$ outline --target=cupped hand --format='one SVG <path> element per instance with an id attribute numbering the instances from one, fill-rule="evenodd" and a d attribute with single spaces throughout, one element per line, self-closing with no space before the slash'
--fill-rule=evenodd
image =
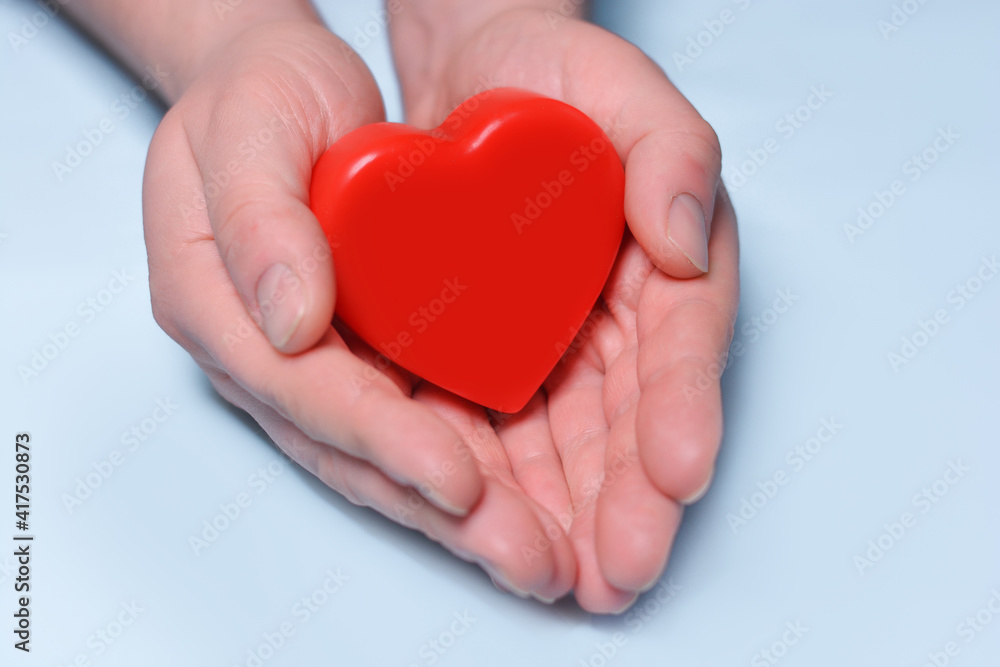
<path id="1" fill-rule="evenodd" d="M 698 499 L 710 483 L 723 426 L 719 371 L 725 364 L 738 304 L 738 244 L 735 215 L 720 181 L 720 152 L 715 133 L 651 60 L 629 43 L 593 25 L 549 10 L 510 10 L 490 18 L 483 9 L 476 21 L 451 33 L 437 21 L 400 21 L 392 38 L 409 122 L 424 127 L 436 126 L 461 101 L 487 87 L 516 86 L 562 100 L 584 111 L 607 131 L 625 166 L 627 233 L 603 296 L 570 349 L 525 412 L 493 421 L 495 436 L 483 428 L 486 418 L 482 410 L 453 400 L 436 405 L 439 414 L 451 423 L 478 424 L 479 439 L 468 439 L 477 458 L 498 476 L 512 479 L 557 521 L 571 540 L 578 568 L 573 586 L 580 605 L 594 612 L 620 612 L 657 581 L 664 567 L 685 505 Z M 545 538 L 522 550 L 525 563 L 545 555 Z"/>
<path id="2" fill-rule="evenodd" d="M 332 327 L 336 290 L 328 242 L 307 204 L 312 165 L 333 142 L 356 127 L 383 119 L 382 100 L 368 70 L 348 46 L 314 21 L 266 22 L 247 30 L 214 52 L 162 121 L 150 146 L 144 180 L 143 207 L 154 316 L 164 330 L 190 352 L 222 396 L 250 413 L 286 453 L 352 502 L 371 506 L 396 521 L 421 530 L 463 558 L 480 563 L 499 583 L 547 599 L 563 596 L 572 586 L 576 569 L 571 545 L 554 519 L 515 482 L 517 447 L 501 445 L 496 431 L 465 402 L 421 383 L 390 365 L 345 330 Z M 545 417 L 545 403 L 538 401 L 506 427 L 512 438 Z M 526 559 L 521 547 L 534 543 L 538 534 L 555 536 L 536 558 Z"/>

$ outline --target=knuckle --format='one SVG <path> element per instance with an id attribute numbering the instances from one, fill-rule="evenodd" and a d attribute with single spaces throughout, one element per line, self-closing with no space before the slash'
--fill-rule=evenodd
<path id="1" fill-rule="evenodd" d="M 563 459 L 571 458 L 595 439 L 602 437 L 607 433 L 607 427 L 603 425 L 589 424 L 564 443 L 562 454 Z"/>
<path id="2" fill-rule="evenodd" d="M 312 433 L 303 422 L 299 396 L 297 392 L 291 390 L 286 383 L 274 378 L 264 378 L 254 392 L 263 402 L 270 406 L 284 418 L 296 424 L 308 437 L 313 438 Z"/>
<path id="3" fill-rule="evenodd" d="M 690 295 L 676 303 L 676 308 L 694 311 L 694 314 L 690 316 L 693 321 L 700 321 L 709 323 L 707 330 L 715 335 L 707 338 L 710 342 L 727 341 L 731 339 L 734 333 L 737 315 L 735 310 L 722 303 L 703 295 Z"/>
<path id="4" fill-rule="evenodd" d="M 174 340 L 180 342 L 182 337 L 175 306 L 171 300 L 165 297 L 162 289 L 151 274 L 150 279 L 151 309 L 154 320 L 161 329 Z"/>
<path id="5" fill-rule="evenodd" d="M 647 136 L 658 148 L 654 150 L 662 155 L 672 155 L 677 159 L 687 163 L 687 168 L 696 172 L 700 171 L 706 174 L 716 174 L 721 170 L 722 156 L 721 146 L 717 135 L 713 128 L 698 115 L 682 128 L 660 129 Z"/>
<path id="6" fill-rule="evenodd" d="M 696 489 L 703 484 L 709 474 L 714 462 L 714 449 L 706 446 L 701 442 L 688 442 L 675 447 L 672 464 L 677 480 L 685 480 Z"/>
<path id="7" fill-rule="evenodd" d="M 617 403 L 611 413 L 608 421 L 613 422 L 637 407 L 641 397 L 641 391 L 636 382 L 636 386 L 630 390 L 625 390 L 623 393 L 624 397 Z"/>
<path id="8" fill-rule="evenodd" d="M 686 145 L 682 150 L 690 160 L 699 165 L 705 172 L 710 174 L 717 173 L 721 170 L 722 156 L 721 146 L 715 130 L 705 121 L 699 118 L 692 127 L 683 132 Z"/>
<path id="9" fill-rule="evenodd" d="M 245 245 L 245 239 L 253 239 L 260 231 L 265 216 L 258 188 L 241 185 L 234 185 L 230 196 L 216 203 L 211 218 L 212 226 L 217 240 L 222 247 L 223 259 L 228 262 L 230 253 L 237 252 Z"/>
<path id="10" fill-rule="evenodd" d="M 351 477 L 339 458 L 331 453 L 326 453 L 320 457 L 318 469 L 318 477 L 332 489 L 338 492 L 347 500 L 355 505 L 362 505 L 366 504 L 352 484 Z"/>
<path id="11" fill-rule="evenodd" d="M 698 137 L 702 145 L 702 150 L 713 158 L 721 161 L 722 155 L 721 144 L 717 134 L 713 127 L 704 119 L 700 119 L 697 124 L 697 128 L 693 132 L 692 136 Z"/>

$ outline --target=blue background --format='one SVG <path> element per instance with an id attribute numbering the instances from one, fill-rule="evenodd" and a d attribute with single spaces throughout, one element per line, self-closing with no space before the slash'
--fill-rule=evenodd
<path id="1" fill-rule="evenodd" d="M 0 442 L 0 481 L 11 483 L 13 434 L 27 429 L 33 436 L 34 652 L 28 657 L 10 648 L 14 559 L 0 549 L 0 664 L 68 665 L 82 653 L 96 665 L 244 665 L 269 634 L 289 622 L 295 631 L 263 665 L 439 665 L 765 665 L 761 651 L 775 646 L 782 665 L 923 665 L 954 641 L 950 665 L 983 666 L 1000 662 L 1000 604 L 1000 450 L 998 443 L 1000 280 L 975 283 L 984 260 L 1000 256 L 996 195 L 1000 138 L 997 129 L 1000 6 L 985 1 L 927 1 L 895 32 L 879 31 L 894 11 L 892 1 L 604 2 L 596 19 L 648 51 L 717 130 L 724 150 L 724 175 L 740 217 L 742 302 L 732 362 L 723 380 L 727 428 L 713 488 L 685 517 L 664 581 L 623 617 L 591 617 L 568 599 L 550 607 L 496 592 L 485 575 L 420 536 L 346 502 L 279 454 L 253 422 L 218 398 L 191 358 L 156 327 L 150 312 L 140 201 L 144 153 L 163 109 L 148 100 L 121 118 L 113 104 L 136 84 L 62 21 L 51 21 L 15 51 L 6 37 L 39 9 L 27 1 L 0 0 L 0 305 Z M 400 106 L 383 30 L 361 53 L 383 87 L 390 119 L 400 120 Z M 349 38 L 372 21 L 377 1 L 322 4 L 333 29 Z M 115 128 L 83 163 L 60 180 L 51 165 L 106 117 Z M 80 330 L 37 377 L 24 382 L 16 370 L 70 322 Z M 242 492 L 251 504 L 197 556 L 188 541 Z M 68 509 L 62 501 L 117 449 L 124 458 L 81 505 Z M 178 406 L 133 452 L 124 450 L 121 434 L 152 416 L 158 399 Z M 862 234 L 851 237 L 849 227 L 898 178 L 906 188 Z M 948 318 L 905 365 L 890 361 L 939 309 Z M 917 180 L 905 164 L 950 130 L 957 138 Z M 91 319 L 77 304 L 100 296 L 117 270 L 135 278 Z M 95 638 L 133 601 L 142 612 L 109 647 Z M 807 462 L 788 454 L 818 435 L 830 440 Z M 832 93 L 818 109 L 800 110 L 814 88 Z M 715 37 L 705 28 L 727 8 L 733 20 Z M 306 617 L 296 602 L 313 594 L 325 601 Z M 344 579 L 335 593 L 318 595 L 330 571 Z M 959 308 L 956 285 L 982 288 Z M 456 614 L 473 620 L 461 636 L 450 635 Z M 801 638 L 783 650 L 787 627 L 799 624 Z M 798 111 L 801 121 L 791 134 L 780 119 Z M 868 567 L 870 541 L 888 548 Z M 831 439 L 821 429 L 824 418 L 842 425 Z M 915 497 L 938 482 L 934 503 Z M 8 490 L 0 541 L 7 545 Z M 896 526 L 906 512 L 913 518 L 900 536 Z M 772 311 L 780 291 L 792 304 Z M 983 626 L 961 625 L 979 612 Z M 435 654 L 431 639 L 450 646 Z"/>

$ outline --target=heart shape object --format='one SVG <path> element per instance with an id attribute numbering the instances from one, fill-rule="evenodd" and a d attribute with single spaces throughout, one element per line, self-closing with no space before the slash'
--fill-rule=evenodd
<path id="1" fill-rule="evenodd" d="M 340 139 L 316 162 L 309 201 L 331 244 L 336 278 L 336 313 L 353 331 L 392 362 L 453 393 L 500 412 L 517 412 L 527 403 L 570 345 L 598 298 L 613 265 L 624 231 L 624 168 L 608 137 L 588 116 L 564 103 L 522 90 L 506 88 L 485 91 L 463 102 L 437 129 L 426 131 L 398 123 L 377 123 L 361 127 Z"/>

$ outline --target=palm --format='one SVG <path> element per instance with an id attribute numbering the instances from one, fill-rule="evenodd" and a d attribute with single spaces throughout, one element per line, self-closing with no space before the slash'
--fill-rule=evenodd
<path id="1" fill-rule="evenodd" d="M 570 546 L 548 514 L 519 489 L 510 467 L 517 448 L 501 445 L 484 412 L 395 368 L 384 368 L 375 352 L 344 327 L 332 328 L 320 302 L 310 316 L 319 338 L 297 355 L 280 354 L 256 326 L 240 328 L 248 319 L 243 300 L 253 303 L 254 280 L 261 270 L 247 264 L 274 261 L 267 256 L 293 240 L 301 257 L 313 257 L 314 248 L 328 244 L 307 207 L 308 178 L 317 155 L 353 126 L 380 119 L 382 105 L 372 82 L 358 59 L 337 63 L 343 51 L 332 36 L 312 30 L 300 35 L 280 27 L 275 34 L 255 35 L 235 64 L 252 58 L 256 67 L 208 74 L 168 113 L 151 144 L 144 187 L 144 213 L 155 315 L 162 327 L 191 353 L 223 396 L 252 414 L 283 451 L 353 502 L 368 505 L 400 523 L 419 529 L 460 556 L 481 563 L 490 573 L 542 596 L 560 597 L 573 586 L 575 566 Z M 318 261 L 303 279 L 315 282 L 316 294 L 333 299 L 329 262 Z M 238 159 L 248 137 L 258 137 L 263 127 L 271 132 L 254 155 L 237 163 L 239 170 L 225 166 Z M 520 549 L 540 534 L 558 538 L 537 557 L 526 561 Z M 217 192 L 205 189 L 203 173 L 230 173 L 231 182 Z M 268 229 L 277 219 L 282 233 L 269 236 Z M 468 447 L 456 447 L 456 434 Z M 480 465 L 468 458 L 470 448 Z"/>
<path id="2" fill-rule="evenodd" d="M 680 499 L 691 495 L 710 473 L 721 430 L 721 404 L 717 385 L 692 396 L 683 386 L 725 359 L 737 302 L 737 245 L 733 215 L 727 199 L 721 194 L 717 202 L 710 252 L 713 272 L 691 280 L 674 279 L 656 268 L 644 248 L 628 233 L 601 299 L 575 341 L 523 414 L 499 422 L 486 438 L 486 414 L 465 405 L 460 409 L 477 427 L 476 455 L 482 466 L 511 486 L 516 483 L 531 504 L 544 508 L 570 536 L 577 567 L 575 594 L 585 609 L 608 611 L 622 608 L 661 572 L 681 515 Z M 524 87 L 573 104 L 601 123 L 625 160 L 643 138 L 630 118 L 642 111 L 620 105 L 630 82 L 619 73 L 630 72 L 638 80 L 662 78 L 662 74 L 630 45 L 589 24 L 567 20 L 552 30 L 548 18 L 528 11 L 511 13 L 483 27 L 451 61 L 438 87 L 409 93 L 409 121 L 427 128 L 441 121 L 448 111 L 485 84 Z M 641 179 L 644 165 L 626 162 L 629 189 L 648 187 Z"/>
<path id="3" fill-rule="evenodd" d="M 306 316 L 281 354 L 257 327 L 246 328 L 235 345 L 226 342 L 255 305 L 257 278 L 276 260 L 296 267 L 327 241 L 307 207 L 308 178 L 315 159 L 339 136 L 382 113 L 369 73 L 327 31 L 284 24 L 242 38 L 230 59 L 198 80 L 164 119 L 151 144 L 144 186 L 144 211 L 154 313 L 164 329 L 190 351 L 225 397 L 248 410 L 286 452 L 336 490 L 430 536 L 495 575 L 542 597 L 559 597 L 575 586 L 579 602 L 592 612 L 617 610 L 660 572 L 679 516 L 676 499 L 690 495 L 710 469 L 722 422 L 717 386 L 686 404 L 679 401 L 681 383 L 725 353 L 736 303 L 736 235 L 731 209 L 722 197 L 715 204 L 711 274 L 682 282 L 650 267 L 652 188 L 641 179 L 664 176 L 657 152 L 666 148 L 641 132 L 649 110 L 622 107 L 616 81 L 623 66 L 637 77 L 663 77 L 623 42 L 595 28 L 568 23 L 555 40 L 545 23 L 537 45 L 504 49 L 503 30 L 524 28 L 513 21 L 488 27 L 442 86 L 408 102 L 413 123 L 432 126 L 486 80 L 492 85 L 520 85 L 574 104 L 606 126 L 626 164 L 626 213 L 637 242 L 628 235 L 590 329 L 524 410 L 502 419 L 394 368 L 378 374 L 376 354 L 348 331 L 329 327 L 334 305 L 331 265 L 321 261 L 301 277 L 311 295 Z M 252 160 L 240 158 L 247 137 L 257 137 L 277 116 L 282 123 Z M 206 190 L 204 174 L 231 173 L 231 182 L 214 195 Z M 681 109 L 674 115 L 684 124 L 698 115 Z M 361 393 L 355 379 L 371 378 Z"/>

